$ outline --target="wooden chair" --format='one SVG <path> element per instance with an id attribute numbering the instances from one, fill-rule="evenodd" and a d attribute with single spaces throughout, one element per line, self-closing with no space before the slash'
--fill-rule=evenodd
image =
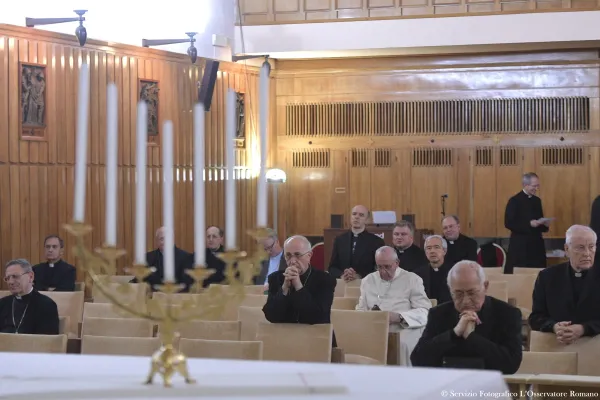
<path id="1" fill-rule="evenodd" d="M 141 307 L 145 304 L 146 297 L 146 293 L 148 286 L 144 283 L 133 283 L 111 282 L 108 285 L 108 289 L 113 293 L 119 293 L 119 298 L 124 302 L 131 304 L 135 304 Z M 92 286 L 92 291 L 93 303 L 112 303 L 96 286 Z M 129 293 L 125 296 L 122 289 L 125 285 L 129 287 Z"/>
<path id="2" fill-rule="evenodd" d="M 209 321 L 197 320 L 180 324 L 178 329 L 181 339 L 195 339 L 212 340 L 239 341 L 241 334 L 241 327 L 242 323 L 239 321 Z"/>
<path id="3" fill-rule="evenodd" d="M 241 324 L 240 340 L 245 341 L 255 341 L 257 337 L 257 331 L 259 323 L 268 323 L 265 317 L 261 307 L 252 307 L 240 306 L 238 310 L 238 319 Z"/>
<path id="4" fill-rule="evenodd" d="M 548 374 L 571 375 L 577 375 L 577 353 L 571 352 L 558 353 L 550 352 L 539 352 L 525 351 L 523 354 L 523 358 L 517 374 Z"/>
<path id="5" fill-rule="evenodd" d="M 359 299 L 358 298 L 348 297 L 334 297 L 333 303 L 332 305 L 332 309 L 343 310 L 355 310 L 357 304 Z"/>
<path id="6" fill-rule="evenodd" d="M 514 267 L 513 270 L 513 274 L 524 275 L 538 275 L 540 271 L 541 271 L 545 268 L 530 268 L 518 267 Z"/>
<path id="7" fill-rule="evenodd" d="M 95 303 L 85 302 L 84 305 L 83 314 L 83 318 L 135 318 L 135 316 L 128 314 L 121 310 L 116 306 L 112 304 L 108 303 Z"/>
<path id="8" fill-rule="evenodd" d="M 217 340 L 191 339 L 181 338 L 179 342 L 179 350 L 188 357 L 195 358 L 230 359 L 255 360 L 262 360 L 263 356 L 263 342 L 259 341 L 239 341 Z"/>
<path id="9" fill-rule="evenodd" d="M 83 282 L 76 282 L 75 285 L 75 291 L 80 291 L 85 292 L 85 283 Z"/>
<path id="10" fill-rule="evenodd" d="M 336 285 L 334 293 L 334 297 L 343 297 L 345 296 L 346 288 L 346 282 L 342 279 L 338 279 L 340 278 L 336 279 Z"/>
<path id="11" fill-rule="evenodd" d="M 246 295 L 264 295 L 265 293 L 265 286 L 263 285 L 246 285 L 245 287 L 245 291 Z"/>
<path id="12" fill-rule="evenodd" d="M 356 279 L 352 281 L 346 283 L 346 286 L 351 287 L 356 287 L 360 288 L 362 280 L 363 279 Z"/>
<path id="13" fill-rule="evenodd" d="M 360 291 L 360 287 L 351 286 L 347 286 L 346 289 L 345 293 L 345 297 L 349 297 L 356 298 L 360 297 L 361 292 Z"/>
<path id="14" fill-rule="evenodd" d="M 70 326 L 70 318 L 67 316 L 59 316 L 59 334 L 68 334 L 68 330 Z"/>
<path id="15" fill-rule="evenodd" d="M 256 340 L 263 342 L 263 359 L 268 360 L 281 361 L 314 362 L 331 363 L 332 343 L 333 328 L 331 324 L 319 324 L 315 325 L 297 324 L 275 324 L 260 322 L 258 324 Z"/>
<path id="16" fill-rule="evenodd" d="M 8 290 L 0 290 L 0 298 L 7 297 L 5 296 L 10 296 L 11 294 L 12 293 Z"/>
<path id="17" fill-rule="evenodd" d="M 545 333 L 537 331 L 530 331 L 530 351 L 535 352 L 558 352 L 577 353 L 577 372 L 579 375 L 600 376 L 600 357 L 597 356 L 600 354 L 600 335 L 593 337 L 582 337 L 572 344 L 566 345 L 559 343 L 556 339 L 555 333 Z"/>
<path id="18" fill-rule="evenodd" d="M 82 337 L 81 354 L 110 355 L 151 356 L 154 352 L 158 350 L 161 345 L 159 338 L 151 337 L 147 338 L 135 337 L 113 337 L 91 336 L 86 335 Z"/>
<path id="19" fill-rule="evenodd" d="M 490 281 L 487 291 L 487 295 L 495 298 L 508 303 L 508 283 L 504 281 Z"/>
<path id="20" fill-rule="evenodd" d="M 79 326 L 82 321 L 83 315 L 84 299 L 85 293 L 81 291 L 79 292 L 63 292 L 46 291 L 42 292 L 39 292 L 51 298 L 57 305 L 59 316 L 69 316 L 69 326 L 66 333 L 71 337 L 79 337 Z"/>
<path id="21" fill-rule="evenodd" d="M 130 318 L 97 318 L 84 318 L 82 328 L 82 336 L 99 336 L 122 337 L 153 337 L 154 323 L 151 321 L 146 319 Z"/>
<path id="22" fill-rule="evenodd" d="M 66 353 L 67 345 L 67 335 L 49 335 L 27 334 L 16 334 L 0 333 L 0 352 L 42 353 Z"/>
<path id="23" fill-rule="evenodd" d="M 503 274 L 503 267 L 488 267 L 483 269 L 486 275 L 486 277 L 490 275 L 496 275 Z"/>
<path id="24" fill-rule="evenodd" d="M 253 307 L 258 307 L 262 308 L 265 304 L 267 300 L 267 296 L 263 294 L 246 294 L 244 298 L 242 300 L 240 305 L 244 306 Z"/>
<path id="25" fill-rule="evenodd" d="M 347 359 L 350 354 L 355 354 L 376 360 L 381 365 L 385 365 L 387 361 L 389 327 L 388 312 L 371 312 L 340 310 L 331 310 L 331 320 L 336 337 L 338 347 L 343 348 Z"/>
<path id="26" fill-rule="evenodd" d="M 516 305 L 520 308 L 527 310 L 531 313 L 532 305 L 532 299 L 533 289 L 537 276 L 529 274 L 529 275 L 522 274 L 518 275 L 510 274 L 503 274 L 501 275 L 488 275 L 487 278 L 490 283 L 494 281 L 503 281 L 507 282 L 508 294 L 508 299 L 516 299 Z"/>
<path id="27" fill-rule="evenodd" d="M 329 260 L 325 260 L 325 247 L 323 242 L 319 242 L 314 245 L 311 250 L 312 252 L 311 263 L 315 269 L 323 271 L 327 269 L 326 263 Z"/>

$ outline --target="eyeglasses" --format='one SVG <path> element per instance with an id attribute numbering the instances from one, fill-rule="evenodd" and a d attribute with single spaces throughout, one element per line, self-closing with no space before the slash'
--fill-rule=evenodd
<path id="1" fill-rule="evenodd" d="M 297 253 L 299 252 L 293 253 L 285 253 L 284 256 L 286 260 L 290 260 L 293 258 L 299 259 L 305 255 L 312 251 L 312 249 L 302 253 Z"/>
<path id="2" fill-rule="evenodd" d="M 576 253 L 582 254 L 587 252 L 594 253 L 596 250 L 597 246 L 594 244 L 588 246 L 580 245 L 571 247 L 571 250 Z"/>
<path id="3" fill-rule="evenodd" d="M 9 282 L 12 279 L 18 280 L 19 279 L 24 275 L 28 274 L 28 272 L 26 272 L 21 274 L 15 275 L 8 275 L 3 278 L 5 282 Z"/>
<path id="4" fill-rule="evenodd" d="M 378 270 L 382 270 L 389 271 L 393 270 L 396 266 L 397 265 L 393 264 L 391 265 L 378 265 L 376 266 Z"/>
<path id="5" fill-rule="evenodd" d="M 268 251 L 272 250 L 276 243 L 275 240 L 273 243 L 267 246 L 263 246 L 264 251 L 265 251 L 269 252 Z"/>
<path id="6" fill-rule="evenodd" d="M 470 290 L 466 291 L 451 291 L 451 296 L 454 298 L 461 299 L 465 297 L 471 298 L 476 296 L 480 294 L 482 290 Z"/>

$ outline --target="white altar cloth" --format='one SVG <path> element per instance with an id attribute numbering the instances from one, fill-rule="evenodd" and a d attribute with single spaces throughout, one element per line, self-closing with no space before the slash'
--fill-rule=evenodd
<path id="1" fill-rule="evenodd" d="M 188 359 L 188 365 L 191 375 L 199 382 L 187 386 L 179 376 L 174 378 L 174 388 L 163 388 L 160 377 L 156 376 L 154 386 L 142 385 L 150 366 L 150 359 L 146 357 L 13 353 L 0 353 L 0 399 L 62 400 L 137 399 L 239 399 L 258 398 L 287 399 L 366 399 L 425 400 L 467 397 L 471 399 L 510 399 L 507 386 L 500 372 L 362 365 L 199 359 Z"/>

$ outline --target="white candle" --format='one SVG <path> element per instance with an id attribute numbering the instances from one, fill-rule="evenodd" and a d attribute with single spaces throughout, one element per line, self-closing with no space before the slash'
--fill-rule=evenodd
<path id="1" fill-rule="evenodd" d="M 164 270 L 164 282 L 175 282 L 174 253 L 174 219 L 173 196 L 173 123 L 170 121 L 165 121 L 163 131 L 163 144 L 162 148 L 163 156 L 163 217 L 165 232 L 163 260 Z"/>
<path id="2" fill-rule="evenodd" d="M 236 189 L 234 177 L 235 154 L 234 141 L 236 133 L 236 94 L 233 89 L 229 89 L 226 101 L 226 121 L 225 125 L 226 131 L 225 139 L 226 157 L 226 165 L 225 198 L 226 202 L 225 213 L 225 241 L 226 249 L 231 250 L 236 248 Z"/>
<path id="3" fill-rule="evenodd" d="M 118 141 L 118 110 L 117 87 L 114 83 L 110 83 L 107 88 L 107 127 L 106 162 L 106 230 L 105 245 L 115 247 L 117 243 L 117 163 Z"/>
<path id="4" fill-rule="evenodd" d="M 137 115 L 137 151 L 136 174 L 137 179 L 136 186 L 136 209 L 135 242 L 135 265 L 146 265 L 146 182 L 147 136 L 147 113 L 148 115 L 147 105 L 145 101 L 138 102 Z"/>
<path id="5" fill-rule="evenodd" d="M 194 123 L 193 127 L 194 131 L 194 169 L 193 173 L 194 185 L 194 240 L 195 262 L 195 266 L 204 266 L 206 257 L 205 196 L 205 184 L 203 176 L 205 165 L 205 151 L 204 147 L 205 139 L 205 109 L 203 103 L 197 103 L 194 108 Z"/>
<path id="6" fill-rule="evenodd" d="M 257 227 L 267 227 L 267 216 L 268 196 L 266 176 L 267 144 L 267 134 L 269 119 L 269 115 L 268 111 L 269 105 L 269 77 L 270 67 L 267 61 L 262 67 L 260 72 L 259 95 L 259 117 L 260 139 L 260 168 L 257 186 Z"/>
<path id="7" fill-rule="evenodd" d="M 76 141 L 76 153 L 74 203 L 74 221 L 79 222 L 84 222 L 85 218 L 86 177 L 87 173 L 87 154 L 88 132 L 88 117 L 89 95 L 89 68 L 88 64 L 84 63 L 80 66 L 79 77 L 78 100 L 78 108 L 76 132 L 77 136 Z"/>

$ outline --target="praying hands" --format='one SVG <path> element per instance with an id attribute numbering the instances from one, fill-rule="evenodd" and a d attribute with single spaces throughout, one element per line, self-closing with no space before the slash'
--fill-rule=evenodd
<path id="1" fill-rule="evenodd" d="M 554 325 L 553 330 L 556 335 L 558 341 L 563 344 L 570 344 L 574 342 L 581 337 L 584 333 L 584 329 L 583 325 L 579 324 L 573 324 L 569 321 L 562 321 L 564 322 L 559 322 Z"/>
<path id="2" fill-rule="evenodd" d="M 465 340 L 475 329 L 476 325 L 482 324 L 476 312 L 472 311 L 466 311 L 461 314 L 459 321 L 454 329 L 455 334 L 459 337 L 463 337 Z"/>

